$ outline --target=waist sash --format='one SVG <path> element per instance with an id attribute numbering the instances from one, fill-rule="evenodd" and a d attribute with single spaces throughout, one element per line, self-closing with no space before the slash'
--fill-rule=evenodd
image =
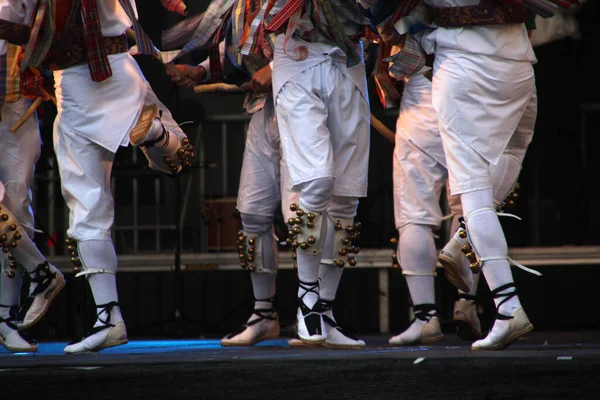
<path id="1" fill-rule="evenodd" d="M 452 7 L 445 7 L 439 8 L 429 7 L 435 23 L 440 27 L 456 27 L 486 25 L 495 25 L 524 23 L 527 18 L 527 13 L 525 8 L 522 4 L 518 5 L 507 4 L 502 0 L 482 0 L 480 4 L 472 6 Z"/>

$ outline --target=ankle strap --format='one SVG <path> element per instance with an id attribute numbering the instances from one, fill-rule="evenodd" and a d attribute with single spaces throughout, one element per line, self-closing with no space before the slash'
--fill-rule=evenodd
<path id="1" fill-rule="evenodd" d="M 31 282 L 38 284 L 33 291 L 28 297 L 28 301 L 32 301 L 32 297 L 34 297 L 39 294 L 45 291 L 56 277 L 56 272 L 50 272 L 50 268 L 49 264 L 46 260 L 44 263 L 38 265 L 33 272 L 29 273 Z M 30 304 L 27 307 L 28 310 Z"/>
<path id="2" fill-rule="evenodd" d="M 503 298 L 497 306 L 496 319 L 503 320 L 509 320 L 513 318 L 512 316 L 508 316 L 500 313 L 499 312 L 500 307 L 506 302 L 517 295 L 516 287 L 514 283 L 508 283 L 497 288 L 491 291 L 494 299 Z M 516 289 L 512 291 L 507 293 L 499 293 L 503 291 L 512 288 Z"/>
<path id="3" fill-rule="evenodd" d="M 319 286 L 318 281 L 312 282 L 304 282 L 300 280 L 299 279 L 299 284 L 300 288 L 304 289 L 305 293 L 303 293 L 300 297 L 301 300 L 307 293 L 311 292 L 316 294 L 319 295 L 319 291 L 318 290 Z"/>
<path id="4" fill-rule="evenodd" d="M 419 319 L 422 321 L 429 321 L 432 317 L 437 315 L 436 307 L 435 304 L 418 304 L 420 305 L 415 305 L 413 308 L 414 316 L 415 314 L 415 319 Z M 433 313 L 429 312 L 433 311 Z"/>
<path id="5" fill-rule="evenodd" d="M 104 325 L 115 326 L 109 322 L 110 320 L 111 312 L 114 307 L 119 307 L 120 305 L 118 302 L 114 301 L 105 304 L 97 305 L 96 308 L 100 310 L 97 315 L 99 321 L 103 323 Z M 101 315 L 104 313 L 108 314 L 106 320 L 101 318 Z"/>

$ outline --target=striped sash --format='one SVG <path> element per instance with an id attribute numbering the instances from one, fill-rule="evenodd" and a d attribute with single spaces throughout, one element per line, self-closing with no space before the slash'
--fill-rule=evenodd
<path id="1" fill-rule="evenodd" d="M 39 67 L 45 58 L 51 46 L 55 31 L 54 20 L 55 4 L 49 0 L 40 0 L 38 4 L 37 11 L 31 28 L 29 40 L 26 46 L 22 63 L 22 68 L 32 67 L 35 68 Z"/>
<path id="2" fill-rule="evenodd" d="M 138 50 L 141 54 L 155 56 L 158 52 L 150 38 L 147 35 L 142 28 L 135 14 L 135 12 L 129 0 L 119 0 L 120 4 L 130 19 L 131 20 L 136 39 Z"/>

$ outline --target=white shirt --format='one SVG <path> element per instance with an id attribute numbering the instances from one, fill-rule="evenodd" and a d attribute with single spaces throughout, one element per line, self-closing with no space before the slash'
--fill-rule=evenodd
<path id="1" fill-rule="evenodd" d="M 428 54 L 435 53 L 436 48 L 443 48 L 490 56 L 510 60 L 536 63 L 536 59 L 524 24 L 508 24 L 504 25 L 489 25 L 451 28 L 438 28 L 426 34 L 421 42 L 422 46 Z M 425 0 L 428 5 L 436 8 L 470 6 L 479 4 L 481 0 Z"/>
<path id="2" fill-rule="evenodd" d="M 102 0 L 97 2 L 99 19 L 103 36 L 118 36 L 123 34 L 132 24 L 124 10 L 120 5 L 118 0 Z M 36 2 L 35 0 L 0 0 L 0 18 L 11 22 L 23 24 L 30 24 L 32 18 L 31 14 Z M 6 54 L 6 44 L 4 40 L 0 40 L 0 55 Z M 135 0 L 129 0 L 132 6 L 137 17 L 137 12 Z"/>

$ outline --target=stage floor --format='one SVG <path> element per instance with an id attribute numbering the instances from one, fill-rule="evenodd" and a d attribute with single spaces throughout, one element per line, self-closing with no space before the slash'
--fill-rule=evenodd
<path id="1" fill-rule="evenodd" d="M 217 340 L 131 340 L 127 345 L 105 350 L 98 354 L 63 355 L 64 342 L 40 343 L 38 354 L 0 352 L 0 379 L 3 395 L 13 394 L 21 398 L 79 398 L 83 399 L 118 398 L 164 399 L 169 398 L 334 398 L 339 399 L 386 398 L 598 398 L 600 371 L 600 332 L 537 332 L 533 331 L 504 351 L 488 352 L 472 352 L 469 344 L 450 334 L 442 341 L 427 346 L 391 347 L 387 345 L 388 336 L 366 336 L 367 346 L 364 350 L 334 350 L 323 348 L 289 348 L 286 339 L 268 341 L 251 348 L 222 348 Z"/>

